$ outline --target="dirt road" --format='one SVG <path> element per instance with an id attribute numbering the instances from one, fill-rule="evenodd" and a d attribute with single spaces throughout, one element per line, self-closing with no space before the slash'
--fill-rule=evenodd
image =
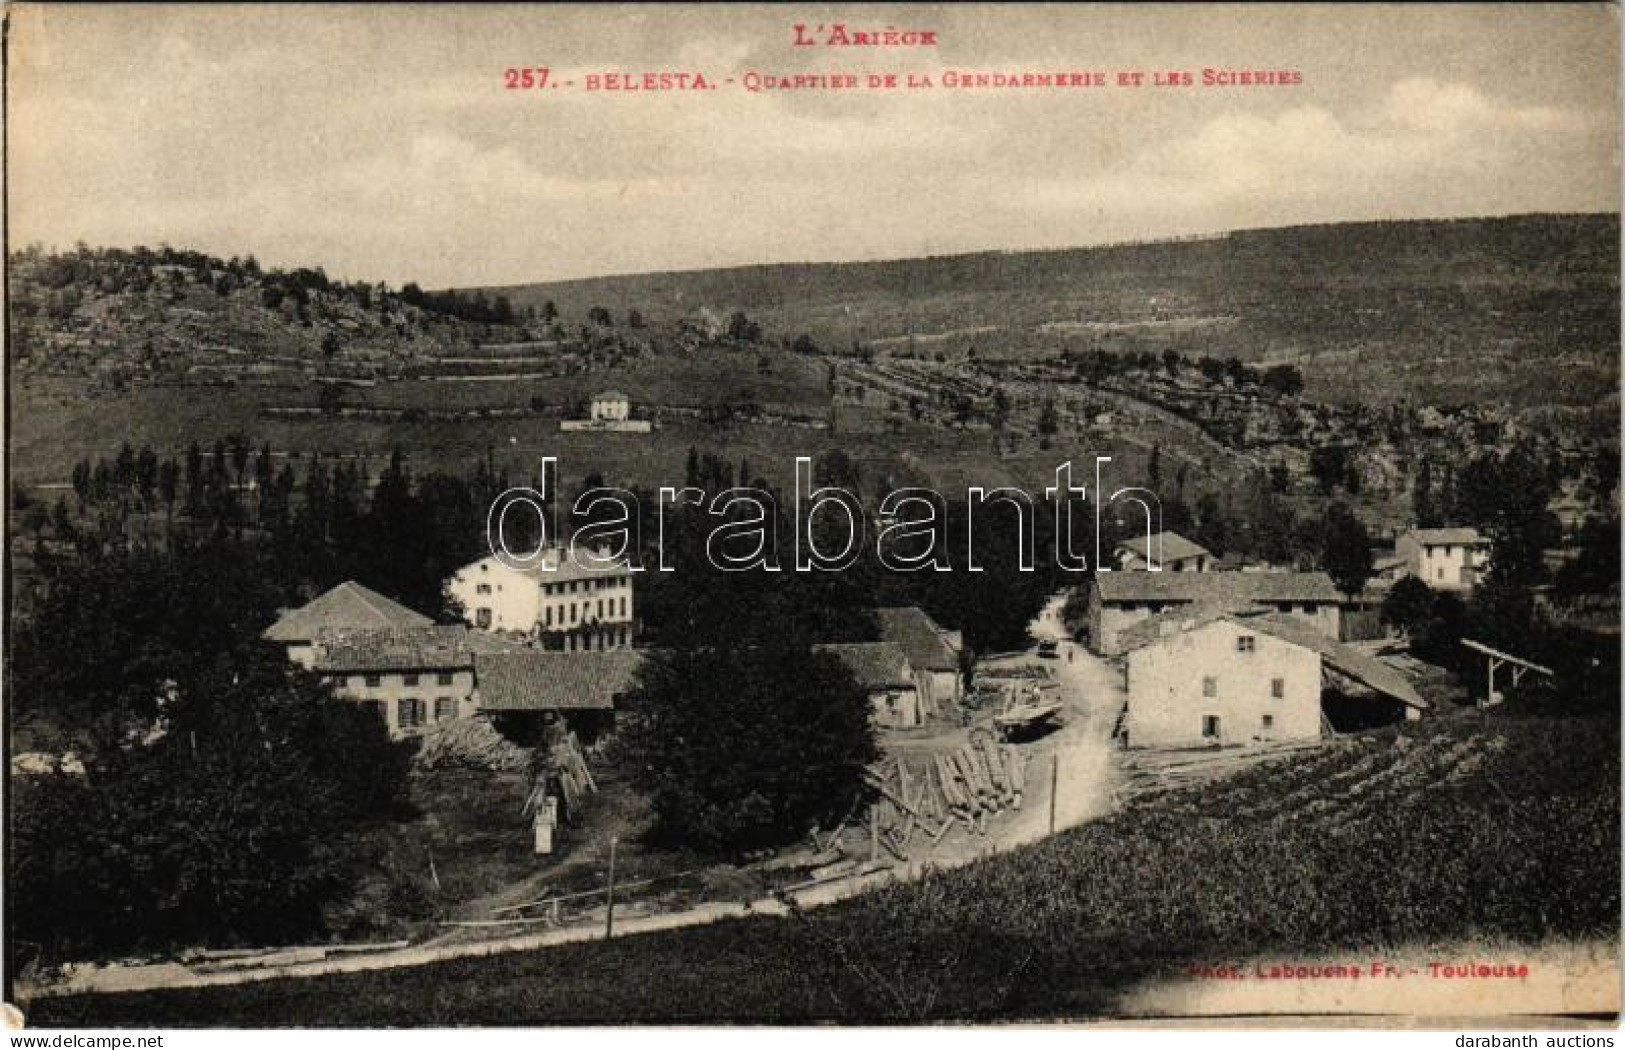
<path id="1" fill-rule="evenodd" d="M 1050 661 L 1066 702 L 1064 727 L 1033 746 L 1040 752 L 1029 768 L 1029 782 L 1040 782 L 1035 804 L 1024 809 L 1010 832 L 1011 842 L 1032 842 L 1049 834 L 1050 783 L 1055 782 L 1055 830 L 1072 827 L 1104 814 L 1110 809 L 1119 753 L 1111 742 L 1111 733 L 1125 698 L 1120 672 L 1072 640 L 1060 616 L 1065 596 L 1055 596 L 1028 629 L 1036 640 L 1058 642 L 1058 657 Z"/>

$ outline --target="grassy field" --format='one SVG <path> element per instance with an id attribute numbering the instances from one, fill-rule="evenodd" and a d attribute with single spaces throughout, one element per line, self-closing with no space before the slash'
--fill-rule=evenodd
<path id="1" fill-rule="evenodd" d="M 1015 356 L 1094 348 L 1297 362 L 1313 395 L 1331 400 L 1448 402 L 1499 401 L 1518 407 L 1604 404 L 1617 397 L 1619 270 L 1617 215 L 1535 215 L 1489 219 L 1344 224 L 1247 231 L 1205 240 L 1040 252 L 996 253 L 866 263 L 793 264 L 616 277 L 502 289 L 520 306 L 552 299 L 571 317 L 602 304 L 619 316 L 634 307 L 661 324 L 694 314 L 703 306 L 721 316 L 742 309 L 771 333 L 809 333 L 824 347 L 871 341 L 884 353 Z"/>
<path id="2" fill-rule="evenodd" d="M 1128 809 L 1045 842 L 797 917 L 747 920 L 614 942 L 397 971 L 210 989 L 40 1001 L 28 1011 L 34 1025 L 492 1024 L 1044 1018 L 1110 1016 L 1118 995 L 1144 979 L 1170 975 L 1191 962 L 1264 952 L 1394 947 L 1464 940 L 1534 945 L 1559 938 L 1615 938 L 1620 921 L 1619 748 L 1617 726 L 1579 719 L 1507 717 L 1467 711 L 1354 739 L 1223 782 L 1134 802 Z"/>
<path id="3" fill-rule="evenodd" d="M 866 478 L 883 487 L 919 483 L 962 498 L 967 486 L 1020 485 L 1035 493 L 1054 481 L 1054 465 L 1072 456 L 1080 476 L 1091 474 L 1094 454 L 1113 456 L 1112 479 L 1142 479 L 1145 449 L 1104 435 L 1098 443 L 1062 435 L 1050 451 L 1031 444 L 1013 456 L 997 454 L 988 431 L 947 430 L 920 423 L 886 424 L 878 410 L 843 404 L 836 414 L 836 431 L 760 424 L 712 425 L 697 419 L 664 424 L 652 434 L 564 433 L 555 414 L 459 420 L 322 417 L 291 419 L 261 417 L 263 406 L 314 403 L 314 392 L 263 388 L 139 388 L 120 394 L 91 395 L 81 380 L 35 379 L 14 389 L 9 452 L 14 480 L 23 485 L 65 483 L 78 459 L 115 456 L 123 442 L 180 457 L 194 439 L 205 449 L 237 430 L 283 454 L 344 453 L 368 456 L 375 472 L 385 465 L 392 448 L 402 448 L 414 470 L 466 473 L 487 453 L 516 480 L 539 475 L 542 456 L 558 456 L 565 480 L 573 484 L 596 470 L 612 485 L 681 485 L 688 448 L 719 452 L 733 463 L 748 457 L 753 473 L 786 490 L 793 482 L 794 457 L 841 450 L 856 459 Z M 666 404 L 716 403 L 710 398 L 755 398 L 767 408 L 822 416 L 828 410 L 821 365 L 782 353 L 771 376 L 740 375 L 731 361 L 659 357 L 616 371 L 552 381 L 508 384 L 403 382 L 355 392 L 350 403 L 398 407 L 528 407 L 533 395 L 551 404 L 573 404 L 580 393 L 613 387 Z M 1206 480 L 1198 469 L 1192 483 Z"/>

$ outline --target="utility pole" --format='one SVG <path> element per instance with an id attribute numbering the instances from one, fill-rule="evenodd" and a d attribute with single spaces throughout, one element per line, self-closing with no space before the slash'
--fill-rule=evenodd
<path id="1" fill-rule="evenodd" d="M 1060 757 L 1060 751 L 1058 746 L 1052 757 L 1052 770 L 1049 803 L 1049 834 L 1054 835 L 1056 828 L 1056 815 L 1058 784 L 1058 772 Z"/>
<path id="2" fill-rule="evenodd" d="M 608 870 L 607 902 L 606 911 L 606 940 L 613 937 L 613 924 L 615 877 L 615 865 L 617 838 L 612 836 L 610 843 Z"/>

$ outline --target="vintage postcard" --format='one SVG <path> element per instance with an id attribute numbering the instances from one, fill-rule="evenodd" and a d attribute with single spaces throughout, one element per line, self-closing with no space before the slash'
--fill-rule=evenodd
<path id="1" fill-rule="evenodd" d="M 1604 4 L 16 5 L 5 10 L 5 999 L 12 1027 L 82 1029 L 1069 1023 L 1495 1029 L 1615 1024 L 1620 1004 L 1620 8 Z"/>

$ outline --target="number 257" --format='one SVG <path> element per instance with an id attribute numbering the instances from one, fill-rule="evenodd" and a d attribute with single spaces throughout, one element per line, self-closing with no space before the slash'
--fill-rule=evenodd
<path id="1" fill-rule="evenodd" d="M 505 88 L 509 90 L 537 89 L 547 87 L 550 70 L 546 67 L 527 67 L 505 69 L 504 76 Z"/>

